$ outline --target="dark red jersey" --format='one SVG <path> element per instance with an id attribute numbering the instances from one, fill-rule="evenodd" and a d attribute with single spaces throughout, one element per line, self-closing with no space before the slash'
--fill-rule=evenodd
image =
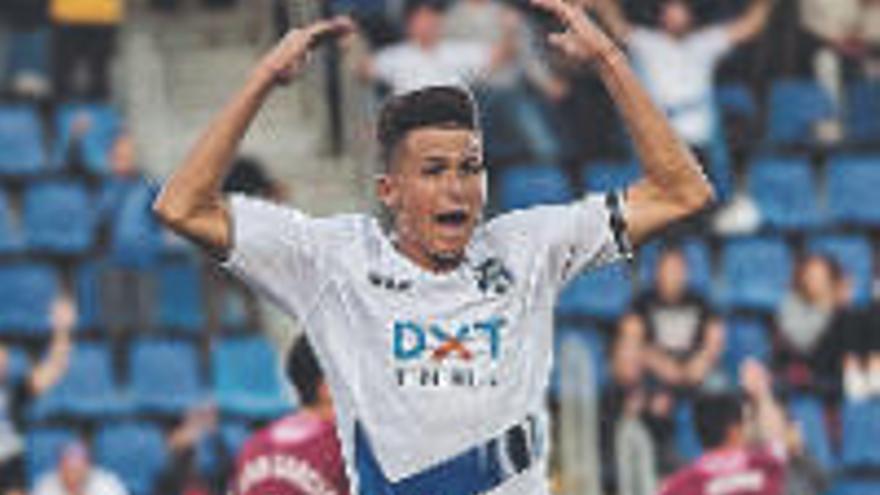
<path id="1" fill-rule="evenodd" d="M 780 444 L 765 444 L 765 445 L 711 452 L 701 457 L 692 465 L 680 471 L 666 480 L 659 495 L 779 495 L 783 494 L 786 462 L 784 447 Z"/>
<path id="2" fill-rule="evenodd" d="M 280 420 L 259 431 L 245 443 L 238 457 L 234 479 L 230 485 L 230 494 L 235 495 L 348 495 L 349 487 L 334 423 L 308 413 L 300 413 Z"/>

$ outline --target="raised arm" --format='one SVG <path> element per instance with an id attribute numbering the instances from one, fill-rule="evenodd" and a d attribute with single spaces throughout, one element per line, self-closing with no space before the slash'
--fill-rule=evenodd
<path id="1" fill-rule="evenodd" d="M 753 408 L 751 420 L 749 424 L 751 432 L 758 440 L 766 442 L 770 441 L 784 443 L 787 425 L 785 413 L 775 398 L 772 389 L 772 378 L 764 366 L 757 361 L 751 358 L 744 361 L 740 369 L 740 380 L 742 388 L 751 401 Z"/>
<path id="2" fill-rule="evenodd" d="M 727 30 L 732 43 L 737 44 L 747 42 L 762 32 L 768 21 L 773 5 L 773 0 L 753 0 L 746 11 L 738 18 L 730 22 L 727 26 Z"/>
<path id="3" fill-rule="evenodd" d="M 301 73 L 311 50 L 321 42 L 351 31 L 353 24 L 346 18 L 318 21 L 307 27 L 290 31 L 254 68 L 244 85 L 206 129 L 181 166 L 171 175 L 154 204 L 153 209 L 158 218 L 171 229 L 201 245 L 217 256 L 224 257 L 231 247 L 230 222 L 226 204 L 221 191 L 222 184 L 229 170 L 230 164 L 247 129 L 273 87 L 289 83 Z"/>
<path id="4" fill-rule="evenodd" d="M 630 67 L 625 56 L 614 44 L 583 12 L 561 0 L 532 0 L 534 4 L 553 12 L 566 27 L 566 32 L 550 34 L 549 42 L 571 58 L 584 62 L 592 61 L 605 85 L 615 102 L 632 136 L 645 177 L 628 189 L 624 216 L 630 241 L 635 244 L 641 243 L 651 234 L 677 220 L 699 211 L 713 199 L 714 193 L 692 153 L 675 132 L 662 112 L 656 107 Z"/>
<path id="5" fill-rule="evenodd" d="M 41 395 L 57 383 L 67 371 L 69 363 L 69 358 L 72 348 L 71 333 L 76 321 L 76 309 L 73 302 L 67 296 L 63 296 L 54 302 L 51 309 L 52 339 L 47 354 L 31 373 L 29 379 L 29 384 L 32 395 L 37 396 Z"/>

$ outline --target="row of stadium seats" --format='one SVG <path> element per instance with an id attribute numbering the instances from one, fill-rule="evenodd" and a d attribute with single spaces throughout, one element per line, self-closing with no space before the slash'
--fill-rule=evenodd
<path id="1" fill-rule="evenodd" d="M 262 336 L 240 336 L 212 340 L 210 346 L 210 379 L 206 382 L 203 377 L 200 353 L 192 342 L 184 340 L 141 338 L 132 340 L 123 353 L 115 353 L 109 343 L 81 341 L 77 344 L 70 361 L 70 368 L 60 383 L 35 402 L 28 413 L 31 421 L 44 422 L 60 417 L 104 421 L 134 414 L 167 416 L 180 414 L 207 401 L 215 402 L 224 415 L 248 419 L 268 419 L 277 417 L 292 409 L 292 404 L 286 397 L 283 379 L 272 364 L 278 362 L 276 351 Z M 26 373 L 30 364 L 23 350 L 13 348 L 13 372 L 19 376 Z M 122 380 L 116 371 L 114 356 L 125 358 L 127 380 Z"/>
<path id="2" fill-rule="evenodd" d="M 880 155 L 839 155 L 831 157 L 825 167 L 824 176 L 817 182 L 813 168 L 806 158 L 766 156 L 753 160 L 746 174 L 746 191 L 755 200 L 767 227 L 784 232 L 808 230 L 838 225 L 871 228 L 880 227 L 880 197 L 875 192 L 880 189 Z M 502 210 L 523 208 L 538 204 L 569 201 L 578 193 L 558 167 L 547 165 L 520 165 L 501 170 L 499 182 L 499 203 Z M 622 188 L 638 179 L 641 169 L 635 164 L 595 162 L 585 165 L 582 171 L 585 191 L 599 191 Z"/>
<path id="3" fill-rule="evenodd" d="M 138 421 L 125 421 L 103 425 L 96 433 L 91 443 L 96 463 L 118 475 L 133 495 L 147 495 L 152 494 L 157 477 L 166 464 L 171 461 L 163 430 L 153 423 Z M 28 431 L 26 457 L 28 475 L 32 481 L 54 466 L 58 451 L 66 444 L 77 438 L 77 434 L 71 429 L 60 427 L 39 427 Z M 239 422 L 224 422 L 219 429 L 219 439 L 224 449 L 234 455 L 250 434 L 247 425 Z M 219 461 L 206 438 L 197 445 L 195 450 L 197 467 L 206 468 Z"/>
<path id="4" fill-rule="evenodd" d="M 0 177 L 31 177 L 50 172 L 63 170 L 68 164 L 67 159 L 75 127 L 85 126 L 77 120 L 85 117 L 88 121 L 88 126 L 81 138 L 83 164 L 89 172 L 96 174 L 107 174 L 110 170 L 108 153 L 121 127 L 121 117 L 113 107 L 100 104 L 68 104 L 61 107 L 54 116 L 53 128 L 54 140 L 50 146 L 36 109 L 26 104 L 0 105 Z"/>

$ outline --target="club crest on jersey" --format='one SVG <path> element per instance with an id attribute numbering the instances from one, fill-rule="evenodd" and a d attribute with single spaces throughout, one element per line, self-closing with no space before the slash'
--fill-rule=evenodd
<path id="1" fill-rule="evenodd" d="M 496 385 L 495 366 L 500 357 L 501 349 L 502 329 L 506 323 L 505 319 L 497 317 L 475 322 L 447 325 L 435 322 L 421 323 L 406 320 L 393 322 L 393 350 L 398 384 L 402 386 L 471 386 Z"/>
<path id="2" fill-rule="evenodd" d="M 499 258 L 491 257 L 478 264 L 474 269 L 475 273 L 475 279 L 479 290 L 484 293 L 493 293 L 497 295 L 503 295 L 508 291 L 513 282 L 513 277 L 512 273 L 503 263 Z"/>

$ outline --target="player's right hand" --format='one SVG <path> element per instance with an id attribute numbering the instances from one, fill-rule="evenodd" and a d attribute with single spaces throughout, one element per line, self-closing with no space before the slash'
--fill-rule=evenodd
<path id="1" fill-rule="evenodd" d="M 310 51 L 327 41 L 336 39 L 354 31 L 354 23 L 346 16 L 341 16 L 330 19 L 320 20 L 308 26 L 290 30 L 263 59 L 261 63 L 261 68 L 269 73 L 276 84 L 288 84 L 300 74 L 307 62 Z"/>

